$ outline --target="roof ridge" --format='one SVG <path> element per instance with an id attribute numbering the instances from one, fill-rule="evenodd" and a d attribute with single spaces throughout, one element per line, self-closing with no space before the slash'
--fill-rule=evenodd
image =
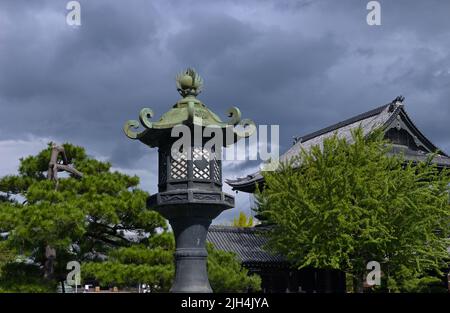
<path id="1" fill-rule="evenodd" d="M 385 110 L 389 106 L 394 102 L 389 103 L 381 106 L 363 113 L 357 115 L 340 122 L 334 124 L 305 135 L 296 138 L 299 138 L 298 142 L 304 142 L 324 134 L 330 132 L 362 120 L 379 114 Z"/>
<path id="2" fill-rule="evenodd" d="M 235 233 L 248 232 L 254 232 L 262 230 L 260 228 L 252 227 L 241 227 L 225 225 L 210 225 L 208 232 L 231 232 Z"/>

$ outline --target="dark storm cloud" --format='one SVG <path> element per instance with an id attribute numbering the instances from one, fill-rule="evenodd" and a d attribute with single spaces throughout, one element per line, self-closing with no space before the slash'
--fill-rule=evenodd
<path id="1" fill-rule="evenodd" d="M 71 140 L 83 145 L 94 146 L 102 151 L 114 146 L 117 138 L 123 139 L 120 127 L 126 119 L 132 117 L 148 91 L 160 89 L 155 75 L 149 75 L 153 70 L 158 72 L 158 62 L 152 64 L 151 60 L 158 61 L 158 41 L 154 39 L 157 31 L 158 16 L 149 1 L 132 1 L 127 5 L 111 5 L 109 1 L 96 1 L 82 2 L 82 26 L 77 28 L 69 27 L 65 22 L 65 1 L 54 1 L 30 6 L 25 2 L 5 6 L 2 15 L 8 17 L 9 12 L 13 17 L 5 23 L 6 29 L 2 34 L 1 67 L 0 84 L 3 126 L 1 134 L 4 139 L 10 136 L 20 136 L 20 133 L 32 133 L 36 135 L 56 137 L 61 140 Z M 127 115 L 124 111 L 135 102 L 137 106 Z M 11 120 L 8 116 L 17 117 Z"/>
<path id="2" fill-rule="evenodd" d="M 0 2 L 0 140 L 19 140 L 32 136 L 73 142 L 109 159 L 117 168 L 135 171 L 145 166 L 155 173 L 156 154 L 141 144 L 127 139 L 122 132 L 122 124 L 129 119 L 136 119 L 141 107 L 152 107 L 157 118 L 179 99 L 173 79 L 177 72 L 190 65 L 196 67 L 205 80 L 205 88 L 200 97 L 210 108 L 224 118 L 227 107 L 234 105 L 240 107 L 244 117 L 252 118 L 258 124 L 280 124 L 281 153 L 290 147 L 293 136 L 302 135 L 389 102 L 399 94 L 406 96 L 406 109 L 422 131 L 437 145 L 450 153 L 450 134 L 448 127 L 450 116 L 450 1 L 380 1 L 382 10 L 382 25 L 369 27 L 366 22 L 366 1 L 358 0 L 336 1 L 329 0 L 315 1 L 286 0 L 280 1 L 146 1 L 81 0 L 82 23 L 81 27 L 71 27 L 65 24 L 66 1 L 20 1 Z M 225 174 L 230 176 L 245 175 L 254 168 L 254 161 L 225 166 Z"/>
<path id="3" fill-rule="evenodd" d="M 211 18 L 199 16 L 190 20 L 193 24 L 170 39 L 168 47 L 181 60 L 186 60 L 186 64 L 198 64 L 208 81 L 201 99 L 214 108 L 219 107 L 218 113 L 224 113 L 226 107 L 237 104 L 242 110 L 244 115 L 252 117 L 257 124 L 281 124 L 285 126 L 287 120 L 303 119 L 301 108 L 310 110 L 304 97 L 321 91 L 321 85 L 327 84 L 326 71 L 341 58 L 346 49 L 331 34 L 324 34 L 316 38 L 309 38 L 292 30 L 284 31 L 277 27 L 257 27 L 227 16 L 212 16 Z M 186 51 L 197 51 L 191 55 L 186 56 Z M 202 42 L 201 49 L 197 49 L 198 42 Z M 193 41 L 189 34 L 195 34 Z"/>

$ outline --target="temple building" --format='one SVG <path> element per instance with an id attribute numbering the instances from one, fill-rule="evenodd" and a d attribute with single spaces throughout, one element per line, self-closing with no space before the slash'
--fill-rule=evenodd
<path id="1" fill-rule="evenodd" d="M 393 146 L 392 153 L 402 153 L 407 161 L 425 161 L 428 157 L 430 153 L 437 153 L 433 161 L 440 168 L 450 168 L 450 157 L 431 142 L 415 125 L 408 115 L 402 102 L 404 98 L 398 97 L 391 103 L 382 106 L 306 135 L 296 138 L 294 145 L 279 158 L 281 162 L 286 161 L 299 154 L 302 148 L 308 151 L 311 147 L 322 144 L 325 138 L 331 137 L 335 134 L 341 138 L 345 138 L 351 141 L 351 130 L 361 127 L 366 135 L 378 128 L 383 128 L 386 138 L 390 140 Z M 254 192 L 256 184 L 263 183 L 263 178 L 260 172 L 257 172 L 244 177 L 226 181 L 234 190 L 252 193 Z"/>
<path id="2" fill-rule="evenodd" d="M 306 269 L 298 270 L 292 267 L 283 257 L 265 249 L 266 239 L 264 235 L 265 227 L 240 228 L 228 226 L 211 226 L 207 239 L 219 249 L 236 253 L 243 265 L 252 273 L 258 273 L 262 279 L 262 287 L 264 292 L 345 292 L 345 276 L 343 272 L 314 269 Z M 415 125 L 405 110 L 402 97 L 397 97 L 394 101 L 382 106 L 303 136 L 295 138 L 293 146 L 279 158 L 282 163 L 299 154 L 302 148 L 307 151 L 314 146 L 323 144 L 324 139 L 334 135 L 352 141 L 351 130 L 361 127 L 366 136 L 375 130 L 381 128 L 385 134 L 385 138 L 390 140 L 393 146 L 391 154 L 403 154 L 407 161 L 419 162 L 427 160 L 430 154 L 435 154 L 432 161 L 440 168 L 450 168 L 450 157 L 430 141 Z M 264 179 L 259 171 L 240 178 L 226 181 L 234 190 L 253 194 L 257 185 L 264 185 Z"/>

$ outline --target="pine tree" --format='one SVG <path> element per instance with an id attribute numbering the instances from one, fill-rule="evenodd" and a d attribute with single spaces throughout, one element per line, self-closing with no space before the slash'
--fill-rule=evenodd
<path id="1" fill-rule="evenodd" d="M 0 291 L 30 291 L 35 292 L 56 290 L 56 283 L 65 279 L 68 271 L 66 267 L 67 262 L 74 260 L 81 263 L 81 274 L 85 280 L 94 279 L 100 286 L 135 286 L 139 283 L 146 283 L 154 287 L 154 291 L 168 291 L 174 274 L 173 265 L 174 242 L 172 233 L 168 231 L 167 222 L 156 212 L 146 208 L 147 193 L 138 188 L 139 180 L 138 176 L 130 176 L 111 170 L 111 163 L 102 162 L 88 156 L 83 148 L 69 144 L 63 144 L 69 163 L 84 175 L 81 179 L 72 176 L 60 177 L 57 182 L 46 178 L 51 150 L 51 143 L 48 148 L 35 155 L 20 160 L 19 174 L 0 177 L 0 233 L 7 233 L 7 238 L 0 242 Z M 236 259 L 232 258 L 233 262 L 221 265 L 229 277 L 239 278 L 240 283 L 234 285 L 232 291 L 244 291 L 248 288 L 258 289 L 260 281 L 256 276 L 249 277 L 244 269 L 236 272 Z M 53 277 L 44 278 L 45 250 L 48 246 L 54 248 L 56 252 Z M 211 281 L 220 288 L 231 285 L 224 281 Z M 218 253 L 211 251 L 211 262 L 219 262 L 213 258 Z"/>

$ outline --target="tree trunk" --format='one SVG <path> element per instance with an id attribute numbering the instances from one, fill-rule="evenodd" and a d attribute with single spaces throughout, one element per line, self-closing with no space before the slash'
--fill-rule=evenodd
<path id="1" fill-rule="evenodd" d="M 353 275 L 353 287 L 354 293 L 362 293 L 364 292 L 363 283 L 364 279 L 363 274 L 359 273 L 355 273 L 357 274 Z"/>

